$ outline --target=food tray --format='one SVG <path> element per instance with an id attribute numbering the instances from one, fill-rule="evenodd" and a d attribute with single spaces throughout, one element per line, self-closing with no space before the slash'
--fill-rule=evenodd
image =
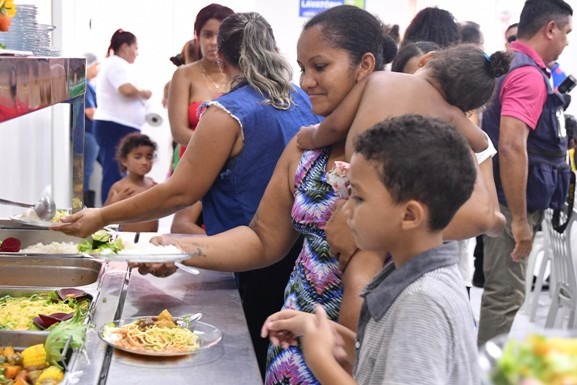
<path id="1" fill-rule="evenodd" d="M 83 291 L 87 286 L 98 286 L 99 281 L 102 269 L 102 262 L 94 259 L 79 256 L 75 257 L 46 254 L 40 255 L 21 255 L 8 253 L 0 254 L 0 289 L 2 286 L 15 287 L 42 287 L 51 288 L 82 287 Z"/>
<path id="2" fill-rule="evenodd" d="M 14 288 L 0 286 L 0 297 L 8 295 L 15 297 L 25 296 L 29 296 L 33 294 L 43 294 L 51 292 L 51 291 L 61 289 L 60 287 L 46 288 L 22 288 L 12 287 Z M 21 334 L 22 336 L 29 335 L 34 339 L 36 335 L 40 336 L 44 336 L 48 335 L 49 331 L 39 330 L 4 330 L 0 329 L 0 341 L 5 338 L 14 339 L 25 338 L 17 335 Z M 83 290 L 92 297 L 86 318 L 84 323 L 89 323 L 95 311 L 98 300 L 99 290 L 88 290 L 83 287 Z"/>

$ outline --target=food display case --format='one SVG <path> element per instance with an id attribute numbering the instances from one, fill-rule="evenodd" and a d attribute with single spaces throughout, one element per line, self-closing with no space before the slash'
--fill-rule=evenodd
<path id="1" fill-rule="evenodd" d="M 82 255 L 52 254 L 0 253 L 0 296 L 42 293 L 63 288 L 73 288 L 82 289 L 92 297 L 87 323 L 92 326 L 87 330 L 84 349 L 72 351 L 62 384 L 133 384 L 160 383 L 169 379 L 174 384 L 262 384 L 238 291 L 232 274 L 202 270 L 198 276 L 179 270 L 169 277 L 163 278 L 140 274 L 137 269 L 130 269 L 126 262 L 111 262 Z M 135 317 L 156 315 L 166 308 L 175 316 L 202 312 L 201 321 L 217 328 L 222 334 L 222 339 L 216 345 L 186 355 L 170 357 L 158 357 L 129 353 L 114 348 L 103 341 L 98 334 L 101 329 L 115 320 Z M 54 242 L 79 242 L 83 240 L 45 229 L 37 229 L 23 225 L 11 227 L 0 221 L 0 241 L 9 237 L 18 238 L 24 247 L 40 242 L 47 244 Z M 0 345 L 12 345 L 21 349 L 44 341 L 48 333 L 36 331 L 14 331 L 0 330 Z"/>
<path id="2" fill-rule="evenodd" d="M 201 270 L 200 275 L 193 275 L 180 270 L 168 278 L 140 275 L 137 270 L 130 269 L 126 262 L 111 262 L 77 254 L 33 254 L 0 252 L 0 296 L 48 292 L 64 288 L 79 288 L 91 295 L 92 299 L 86 322 L 92 326 L 87 329 L 84 348 L 70 352 L 63 384 L 136 384 L 159 383 L 169 380 L 175 384 L 262 384 L 261 378 L 233 274 Z M 85 59 L 18 57 L 0 57 L 0 123 L 58 103 L 69 103 L 71 107 L 70 137 L 72 152 L 72 210 L 82 209 L 85 69 Z M 109 346 L 98 335 L 99 329 L 115 320 L 141 316 L 156 315 L 167 308 L 174 316 L 202 312 L 202 322 L 212 325 L 222 333 L 222 340 L 214 346 L 188 355 L 176 357 L 153 357 L 127 353 Z M 18 238 L 23 248 L 37 243 L 66 242 L 80 243 L 82 239 L 0 218 L 0 242 L 9 237 Z M 48 332 L 0 330 L 0 345 L 11 345 L 20 349 L 43 342 Z"/>
<path id="3" fill-rule="evenodd" d="M 84 96 L 86 88 L 86 58 L 20 57 L 0 56 L 0 123 L 17 118 L 23 115 L 60 103 L 67 103 L 71 104 L 70 125 L 70 136 L 72 155 L 72 201 L 70 206 L 75 212 L 83 207 L 83 169 L 84 147 Z"/>

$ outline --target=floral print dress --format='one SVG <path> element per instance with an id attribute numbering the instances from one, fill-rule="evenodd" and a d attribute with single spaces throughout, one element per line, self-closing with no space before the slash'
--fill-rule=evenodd
<path id="1" fill-rule="evenodd" d="M 330 151 L 329 147 L 304 152 L 296 171 L 295 182 L 296 187 L 292 215 L 293 225 L 298 232 L 304 235 L 304 244 L 285 290 L 285 300 L 283 309 L 293 309 L 312 313 L 317 302 L 323 306 L 331 320 L 337 320 L 343 293 L 340 272 L 337 259 L 329 255 L 329 249 L 324 230 L 326 224 L 331 215 L 331 209 L 338 198 L 333 189 L 326 181 L 326 169 Z M 268 350 L 266 385 L 297 385 L 319 384 L 307 366 L 301 348 L 295 346 L 285 349 L 271 345 Z"/>

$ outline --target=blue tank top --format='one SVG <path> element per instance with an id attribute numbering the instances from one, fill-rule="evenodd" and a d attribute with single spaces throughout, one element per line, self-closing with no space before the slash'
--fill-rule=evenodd
<path id="1" fill-rule="evenodd" d="M 208 192 L 202 199 L 205 226 L 208 235 L 219 233 L 238 226 L 249 224 L 259 204 L 279 158 L 285 147 L 302 126 L 316 124 L 321 120 L 312 113 L 309 97 L 299 88 L 295 86 L 292 95 L 293 104 L 286 110 L 277 109 L 266 103 L 266 98 L 251 86 L 245 84 L 236 87 L 227 94 L 205 104 L 210 108 L 220 108 L 229 113 L 240 125 L 244 141 L 244 147 L 236 157 L 229 159 Z"/>

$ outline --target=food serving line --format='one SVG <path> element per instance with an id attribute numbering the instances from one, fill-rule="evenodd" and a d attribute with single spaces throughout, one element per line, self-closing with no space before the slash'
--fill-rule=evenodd
<path id="1" fill-rule="evenodd" d="M 198 276 L 179 270 L 170 277 L 160 278 L 149 275 L 141 276 L 136 269 L 129 269 L 126 262 L 101 262 L 99 270 L 92 257 L 48 255 L 44 257 L 10 256 L 3 253 L 0 258 L 0 290 L 36 288 L 46 290 L 49 283 L 51 290 L 63 287 L 79 287 L 95 295 L 90 321 L 95 326 L 87 330 L 84 353 L 74 353 L 64 383 L 93 384 L 137 384 L 160 383 L 169 380 L 174 384 L 262 384 L 239 296 L 232 274 L 202 270 Z M 108 345 L 97 335 L 101 328 L 114 320 L 142 316 L 156 315 L 167 308 L 173 316 L 202 312 L 202 322 L 215 326 L 222 332 L 222 340 L 216 345 L 188 355 L 173 357 L 153 357 L 124 352 Z M 7 223 L 0 220 L 0 239 L 16 235 L 22 238 L 31 237 L 36 242 L 64 241 L 65 235 L 47 230 L 6 228 Z M 9 279 L 1 271 L 25 271 L 20 279 Z M 0 331 L 0 339 L 6 341 L 7 332 Z M 36 332 L 22 332 L 17 335 L 33 334 Z M 45 258 L 40 265 L 37 258 Z M 19 282 L 14 288 L 15 280 Z"/>

